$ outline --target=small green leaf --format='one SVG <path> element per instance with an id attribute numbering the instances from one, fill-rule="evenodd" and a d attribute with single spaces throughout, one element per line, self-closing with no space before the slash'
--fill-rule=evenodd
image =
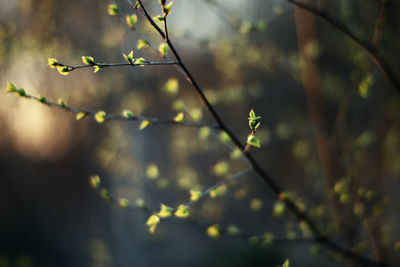
<path id="1" fill-rule="evenodd" d="M 92 175 L 91 177 L 90 175 L 89 182 L 91 187 L 96 190 L 98 189 L 101 183 L 101 180 L 99 176 L 97 175 Z"/>
<path id="2" fill-rule="evenodd" d="M 104 111 L 98 111 L 95 115 L 95 119 L 98 123 L 102 123 L 106 120 L 107 116 L 106 112 Z"/>
<path id="3" fill-rule="evenodd" d="M 139 41 L 138 39 L 137 45 L 137 49 L 139 49 L 139 50 L 143 48 L 147 47 L 151 44 L 146 40 L 140 39 Z"/>
<path id="4" fill-rule="evenodd" d="M 54 58 L 48 58 L 48 65 L 52 68 L 56 68 L 57 65 L 58 67 L 58 63 L 56 59 Z"/>
<path id="5" fill-rule="evenodd" d="M 247 141 L 247 143 L 251 145 L 252 146 L 260 148 L 260 142 L 259 138 L 253 135 L 249 135 Z"/>
<path id="6" fill-rule="evenodd" d="M 373 82 L 373 77 L 369 72 L 369 74 L 365 76 L 363 80 L 360 82 L 359 87 L 359 93 L 362 98 L 365 99 L 367 98 L 370 92 L 371 87 Z"/>
<path id="7" fill-rule="evenodd" d="M 201 198 L 202 194 L 202 192 L 198 190 L 190 190 L 190 196 L 191 194 L 190 200 L 194 202 L 195 202 Z"/>
<path id="8" fill-rule="evenodd" d="M 172 208 L 167 206 L 163 204 L 161 204 L 161 208 L 159 213 L 157 213 L 157 217 L 158 216 L 161 218 L 166 218 L 171 216 L 172 214 L 173 209 Z"/>
<path id="9" fill-rule="evenodd" d="M 125 109 L 124 111 L 123 109 L 123 115 L 125 118 L 129 118 L 128 119 L 133 117 L 133 112 L 129 110 Z"/>
<path id="10" fill-rule="evenodd" d="M 108 4 L 108 14 L 112 16 L 118 16 L 119 12 L 119 10 L 118 6 L 114 4 L 110 4 L 109 6 Z"/>
<path id="11" fill-rule="evenodd" d="M 136 200 L 136 203 L 137 207 L 141 208 L 145 208 L 146 206 L 146 204 L 144 200 L 140 198 Z"/>
<path id="12" fill-rule="evenodd" d="M 161 22 L 164 21 L 164 17 L 159 15 L 160 16 L 153 17 L 154 20 L 157 21 Z"/>
<path id="13" fill-rule="evenodd" d="M 125 198 L 119 198 L 118 201 L 119 206 L 123 208 L 127 208 L 130 204 L 129 200 Z"/>
<path id="14" fill-rule="evenodd" d="M 38 98 L 40 103 L 41 101 L 42 104 L 46 104 L 47 102 L 46 98 L 44 96 L 40 96 L 39 94 Z"/>
<path id="15" fill-rule="evenodd" d="M 16 93 L 21 97 L 26 97 L 26 93 L 24 89 L 22 88 L 20 88 L 16 90 Z"/>
<path id="16" fill-rule="evenodd" d="M 213 171 L 215 175 L 219 176 L 223 176 L 227 174 L 229 170 L 230 167 L 228 162 L 224 160 L 221 160 L 213 166 Z"/>
<path id="17" fill-rule="evenodd" d="M 149 231 L 150 233 L 154 233 L 155 230 L 157 226 L 160 221 L 160 218 L 156 215 L 152 214 L 154 215 L 151 215 L 148 219 L 146 223 L 147 226 L 149 226 Z"/>
<path id="18" fill-rule="evenodd" d="M 230 154 L 230 158 L 233 160 L 235 160 L 239 159 L 242 155 L 242 150 L 238 148 L 235 148 Z"/>
<path id="19" fill-rule="evenodd" d="M 207 139 L 210 135 L 211 131 L 209 127 L 201 127 L 199 131 L 199 138 L 203 140 Z"/>
<path id="20" fill-rule="evenodd" d="M 276 201 L 273 206 L 273 215 L 277 217 L 280 217 L 284 215 L 286 208 L 285 204 L 283 203 L 285 202 L 280 201 Z"/>
<path id="21" fill-rule="evenodd" d="M 131 51 L 128 55 L 124 54 L 123 55 L 123 56 L 125 59 L 129 64 L 133 64 L 134 61 L 133 56 L 133 51 Z"/>
<path id="22" fill-rule="evenodd" d="M 140 124 L 139 129 L 142 130 L 149 126 L 151 123 L 151 122 L 147 120 L 143 120 Z"/>
<path id="23" fill-rule="evenodd" d="M 263 21 L 259 21 L 261 22 L 258 22 L 257 27 L 259 31 L 266 31 L 268 27 L 268 24 Z"/>
<path id="24" fill-rule="evenodd" d="M 185 218 L 189 216 L 189 207 L 185 205 L 181 204 L 181 206 L 180 204 L 174 214 L 176 217 L 181 218 Z"/>
<path id="25" fill-rule="evenodd" d="M 169 51 L 169 47 L 168 44 L 162 43 L 161 45 L 160 43 L 159 50 L 159 51 L 163 57 L 165 57 Z"/>
<path id="26" fill-rule="evenodd" d="M 173 2 L 172 0 L 169 4 L 164 7 L 164 11 L 165 15 L 169 15 L 170 14 L 170 10 L 173 4 Z"/>
<path id="27" fill-rule="evenodd" d="M 108 189 L 102 188 L 99 193 L 101 197 L 102 198 L 106 200 L 109 200 L 110 199 L 110 195 L 108 191 L 106 190 Z"/>
<path id="28" fill-rule="evenodd" d="M 286 259 L 284 263 L 283 262 L 282 267 L 290 267 L 290 263 L 289 259 Z"/>
<path id="29" fill-rule="evenodd" d="M 94 65 L 95 63 L 93 57 L 87 56 L 82 56 L 82 62 L 86 65 Z"/>
<path id="30" fill-rule="evenodd" d="M 137 16 L 138 15 L 134 14 L 130 16 L 128 15 L 126 15 L 126 22 L 130 29 L 132 30 L 134 29 L 136 24 L 137 24 Z"/>
<path id="31" fill-rule="evenodd" d="M 87 113 L 83 112 L 78 112 L 76 115 L 76 120 L 80 120 L 84 119 L 87 115 Z"/>
<path id="32" fill-rule="evenodd" d="M 176 94 L 179 90 L 179 86 L 178 79 L 174 78 L 170 78 L 165 84 L 163 89 L 164 89 L 165 92 L 172 94 Z"/>
<path id="33" fill-rule="evenodd" d="M 183 112 L 179 112 L 174 118 L 174 121 L 178 123 L 182 123 L 184 118 L 184 116 Z"/>
<path id="34" fill-rule="evenodd" d="M 64 99 L 59 98 L 57 101 L 57 104 L 63 108 L 67 108 L 67 104 L 66 101 L 62 100 Z"/>
<path id="35" fill-rule="evenodd" d="M 103 69 L 105 67 L 103 66 L 96 65 L 95 67 L 94 65 L 94 73 L 96 73 Z"/>
<path id="36" fill-rule="evenodd" d="M 7 88 L 5 90 L 6 93 L 15 93 L 17 90 L 16 86 L 12 83 L 7 82 Z"/>
<path id="37" fill-rule="evenodd" d="M 62 75 L 66 76 L 73 70 L 70 67 L 66 66 L 57 65 L 56 68 L 58 72 Z"/>
<path id="38" fill-rule="evenodd" d="M 142 58 L 139 58 L 135 60 L 135 64 L 140 66 L 144 66 L 143 63 L 147 63 L 147 62 L 144 58 L 140 57 Z"/>

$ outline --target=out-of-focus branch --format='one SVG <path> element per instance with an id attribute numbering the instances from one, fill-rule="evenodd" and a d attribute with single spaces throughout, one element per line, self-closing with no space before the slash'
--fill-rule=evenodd
<path id="1" fill-rule="evenodd" d="M 299 2 L 295 0 L 285 0 L 299 7 L 308 11 L 324 20 L 350 38 L 365 51 L 366 51 L 371 58 L 376 64 L 382 72 L 391 83 L 396 90 L 400 93 L 400 81 L 396 74 L 386 61 L 379 53 L 373 45 L 361 39 L 354 34 L 349 28 L 338 21 L 330 15 L 323 10 L 321 10 L 313 6 Z"/>

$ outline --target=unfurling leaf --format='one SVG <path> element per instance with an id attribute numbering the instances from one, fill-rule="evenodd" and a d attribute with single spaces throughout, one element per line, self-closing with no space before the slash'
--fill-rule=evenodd
<path id="1" fill-rule="evenodd" d="M 144 66 L 143 62 L 144 63 L 148 63 L 147 62 L 144 58 L 140 57 L 142 58 L 139 58 L 135 60 L 135 64 L 139 65 L 140 66 Z"/>
<path id="2" fill-rule="evenodd" d="M 137 15 L 135 14 L 131 15 L 126 15 L 126 22 L 131 30 L 133 30 L 134 29 L 136 24 L 137 24 Z"/>
<path id="3" fill-rule="evenodd" d="M 7 88 L 5 90 L 6 93 L 13 93 L 17 92 L 17 87 L 12 83 L 7 82 Z"/>
<path id="4" fill-rule="evenodd" d="M 156 21 L 160 21 L 158 22 L 164 21 L 164 17 L 159 15 L 159 16 L 154 17 L 152 18 Z"/>
<path id="5" fill-rule="evenodd" d="M 211 225 L 213 226 L 209 226 L 206 231 L 208 236 L 210 236 L 212 238 L 218 238 L 220 235 L 220 231 L 218 226 L 216 225 Z"/>
<path id="6" fill-rule="evenodd" d="M 137 45 L 137 49 L 139 49 L 139 50 L 143 48 L 148 47 L 150 45 L 148 41 L 146 40 L 140 39 L 139 41 L 138 39 Z"/>
<path id="7" fill-rule="evenodd" d="M 125 118 L 129 118 L 128 119 L 133 117 L 133 112 L 129 110 L 125 109 L 124 111 L 123 109 L 123 115 Z"/>
<path id="8" fill-rule="evenodd" d="M 71 70 L 72 72 L 72 68 L 71 68 L 67 66 L 65 66 L 57 65 L 56 68 L 57 70 L 60 74 L 65 76 L 68 75 Z"/>
<path id="9" fill-rule="evenodd" d="M 160 221 L 160 218 L 156 215 L 151 215 L 148 219 L 146 223 L 147 226 L 149 226 L 149 231 L 150 233 L 154 233 L 155 230 L 157 226 Z"/>
<path id="10" fill-rule="evenodd" d="M 172 214 L 173 209 L 172 208 L 167 206 L 163 204 L 161 204 L 161 208 L 159 213 L 157 213 L 157 216 L 160 216 L 158 217 L 163 218 L 170 217 Z"/>
<path id="11" fill-rule="evenodd" d="M 147 120 L 143 120 L 140 124 L 139 129 L 142 130 L 149 126 L 151 123 L 151 122 Z"/>
<path id="12" fill-rule="evenodd" d="M 95 66 L 94 67 L 94 73 L 96 73 L 103 69 L 105 67 L 103 66 L 97 65 Z"/>
<path id="13" fill-rule="evenodd" d="M 173 4 L 173 2 L 172 0 L 169 4 L 164 7 L 164 11 L 165 15 L 169 15 L 170 13 L 171 8 Z"/>
<path id="14" fill-rule="evenodd" d="M 175 216 L 180 218 L 184 218 L 188 217 L 189 213 L 189 207 L 185 205 L 181 204 L 183 205 L 179 205 L 177 209 L 174 214 Z"/>
<path id="15" fill-rule="evenodd" d="M 108 14 L 112 16 L 117 16 L 119 14 L 119 10 L 118 6 L 114 4 L 110 4 L 109 6 L 108 4 Z"/>
<path id="16" fill-rule="evenodd" d="M 119 201 L 118 202 L 119 206 L 123 208 L 127 208 L 130 204 L 129 200 L 125 198 L 121 198 L 117 200 Z"/>
<path id="17" fill-rule="evenodd" d="M 102 123 L 106 120 L 107 116 L 106 112 L 104 111 L 98 111 L 95 115 L 95 119 L 98 123 Z"/>
<path id="18" fill-rule="evenodd" d="M 178 113 L 174 118 L 174 121 L 178 123 L 182 123 L 183 121 L 184 116 L 183 112 Z"/>
<path id="19" fill-rule="evenodd" d="M 100 177 L 97 175 L 93 175 L 91 176 L 90 177 L 89 182 L 91 187 L 96 190 L 99 188 L 101 181 Z"/>
<path id="20" fill-rule="evenodd" d="M 57 100 L 57 104 L 63 108 L 67 108 L 67 105 L 66 101 L 60 98 Z"/>
<path id="21" fill-rule="evenodd" d="M 52 68 L 57 68 L 55 67 L 59 65 L 56 59 L 54 58 L 48 58 L 48 65 Z"/>
<path id="22" fill-rule="evenodd" d="M 76 115 L 76 120 L 80 120 L 84 119 L 87 115 L 87 113 L 83 112 L 78 112 Z"/>
<path id="23" fill-rule="evenodd" d="M 123 55 L 123 56 L 125 59 L 129 64 L 133 64 L 134 61 L 133 56 L 133 51 L 131 51 L 128 55 L 124 54 Z"/>
<path id="24" fill-rule="evenodd" d="M 39 102 L 43 103 L 41 104 L 46 104 L 47 102 L 46 98 L 44 96 L 40 96 L 39 94 L 38 98 Z"/>
<path id="25" fill-rule="evenodd" d="M 259 138 L 253 135 L 249 135 L 247 141 L 247 143 L 251 145 L 252 146 L 260 148 L 260 142 Z"/>
<path id="26" fill-rule="evenodd" d="M 95 63 L 93 57 L 87 56 L 82 56 L 82 62 L 86 65 L 94 65 Z"/>
<path id="27" fill-rule="evenodd" d="M 169 47 L 168 44 L 162 43 L 161 45 L 160 43 L 159 50 L 159 51 L 163 57 L 165 57 L 169 51 Z"/>
<path id="28" fill-rule="evenodd" d="M 289 259 L 286 259 L 284 263 L 283 262 L 282 267 L 290 267 L 290 263 Z"/>
<path id="29" fill-rule="evenodd" d="M 202 194 L 202 192 L 197 190 L 190 190 L 190 196 L 191 194 L 190 199 L 191 201 L 195 202 L 201 198 Z"/>

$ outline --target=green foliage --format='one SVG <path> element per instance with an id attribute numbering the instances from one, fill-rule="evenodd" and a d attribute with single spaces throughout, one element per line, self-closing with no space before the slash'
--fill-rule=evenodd
<path id="1" fill-rule="evenodd" d="M 109 6 L 108 4 L 108 14 L 111 16 L 117 16 L 119 15 L 119 11 L 120 11 L 118 6 L 114 4 L 110 4 Z"/>
<path id="2" fill-rule="evenodd" d="M 106 120 L 107 116 L 106 112 L 104 111 L 98 111 L 95 115 L 95 119 L 98 123 L 102 123 Z"/>
<path id="3" fill-rule="evenodd" d="M 163 57 L 165 57 L 169 51 L 169 47 L 168 44 L 163 43 L 159 45 L 159 51 Z"/>
<path id="4" fill-rule="evenodd" d="M 78 112 L 76 115 L 76 120 L 80 120 L 84 119 L 87 115 L 87 113 L 83 112 Z"/>
<path id="5" fill-rule="evenodd" d="M 133 112 L 130 110 L 125 109 L 124 111 L 123 109 L 123 115 L 124 117 L 129 119 L 133 117 Z"/>
<path id="6" fill-rule="evenodd" d="M 165 84 L 163 88 L 165 92 L 172 94 L 176 94 L 179 90 L 179 86 L 178 79 L 174 78 L 170 78 Z"/>
<path id="7" fill-rule="evenodd" d="M 95 63 L 93 57 L 87 56 L 82 56 L 82 62 L 86 65 L 94 65 Z"/>
<path id="8" fill-rule="evenodd" d="M 137 23 L 137 21 L 138 19 L 136 14 L 132 14 L 134 15 L 126 15 L 126 22 L 128 26 L 131 30 L 134 30 Z"/>
<path id="9" fill-rule="evenodd" d="M 124 54 L 123 55 L 123 56 L 125 59 L 129 64 L 133 64 L 134 62 L 133 55 L 133 51 L 131 51 L 128 55 Z"/>
<path id="10" fill-rule="evenodd" d="M 179 112 L 174 118 L 174 121 L 178 123 L 182 123 L 184 118 L 184 116 L 183 112 Z"/>
<path id="11" fill-rule="evenodd" d="M 139 50 L 143 48 L 149 47 L 150 43 L 146 40 L 141 39 L 137 41 L 137 49 L 139 49 Z"/>

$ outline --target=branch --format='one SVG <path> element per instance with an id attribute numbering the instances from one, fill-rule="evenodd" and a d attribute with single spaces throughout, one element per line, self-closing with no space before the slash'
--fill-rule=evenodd
<path id="1" fill-rule="evenodd" d="M 368 42 L 364 41 L 358 37 L 346 26 L 337 21 L 323 10 L 320 10 L 315 7 L 293 0 L 285 0 L 301 8 L 306 10 L 320 18 L 324 20 L 340 31 L 351 39 L 365 51 L 368 53 L 368 54 L 380 69 L 381 71 L 391 83 L 396 90 L 400 93 L 400 82 L 395 72 L 391 68 L 385 60 L 378 52 L 374 46 Z"/>
<path id="2" fill-rule="evenodd" d="M 17 94 L 21 97 L 34 100 L 42 104 L 50 107 L 54 107 L 69 111 L 77 114 L 77 120 L 82 119 L 87 116 L 93 116 L 100 123 L 106 120 L 136 121 L 141 122 L 146 122 L 146 126 L 150 124 L 166 124 L 180 126 L 195 127 L 193 128 L 207 127 L 215 129 L 219 129 L 219 127 L 215 125 L 211 125 L 204 123 L 197 123 L 188 121 L 184 121 L 166 120 L 152 117 L 138 116 L 134 116 L 133 114 L 129 113 L 124 116 L 108 114 L 104 113 L 104 115 L 100 118 L 103 120 L 99 121 L 97 117 L 100 111 L 96 111 L 92 110 L 77 108 L 68 106 L 64 101 L 60 99 L 57 103 L 48 101 L 47 99 L 42 96 L 37 97 L 29 94 L 23 91 L 22 95 L 18 90 Z"/>

